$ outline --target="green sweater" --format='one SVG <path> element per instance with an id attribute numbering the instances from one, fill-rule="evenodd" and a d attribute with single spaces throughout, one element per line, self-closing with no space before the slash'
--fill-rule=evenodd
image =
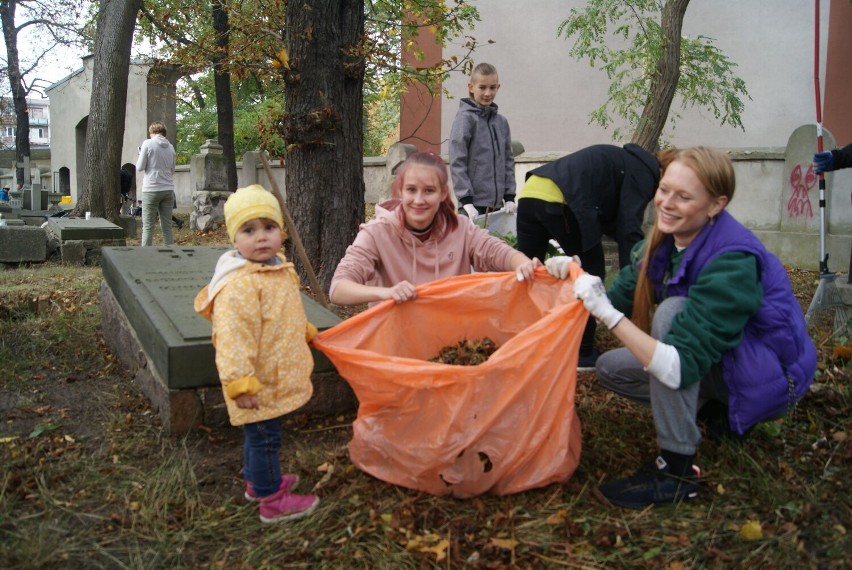
<path id="1" fill-rule="evenodd" d="M 753 255 L 742 252 L 729 252 L 718 256 L 705 267 L 688 293 L 688 301 L 682 312 L 675 317 L 671 330 L 662 341 L 678 350 L 681 366 L 681 388 L 686 387 L 702 379 L 714 364 L 719 363 L 724 352 L 737 346 L 741 341 L 746 322 L 757 312 L 763 301 L 763 291 L 759 279 L 756 260 Z M 632 263 L 623 268 L 608 291 L 608 296 L 615 307 L 629 317 L 632 313 L 634 292 L 639 269 Z M 672 257 L 668 275 L 672 275 L 683 258 L 683 251 L 675 251 Z M 641 241 L 634 246 L 631 257 L 635 259 L 641 258 L 645 242 Z"/>

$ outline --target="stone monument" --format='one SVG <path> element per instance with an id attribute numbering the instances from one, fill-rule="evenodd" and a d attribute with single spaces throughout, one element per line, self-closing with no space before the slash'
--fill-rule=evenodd
<path id="1" fill-rule="evenodd" d="M 217 141 L 209 139 L 201 146 L 199 154 L 193 156 L 190 165 L 191 178 L 195 181 L 195 188 L 193 194 L 193 210 L 190 214 L 190 228 L 202 231 L 208 231 L 213 229 L 218 225 L 224 224 L 224 203 L 233 192 L 228 187 L 224 161 L 223 148 Z"/>
<path id="2" fill-rule="evenodd" d="M 194 297 L 210 280 L 218 257 L 230 248 L 226 246 L 202 247 L 172 247 L 112 247 L 103 249 L 104 284 L 101 289 L 102 325 L 105 339 L 112 352 L 133 375 L 136 382 L 158 411 L 167 430 L 172 433 L 184 433 L 198 425 L 226 425 L 228 420 L 215 363 L 215 352 L 211 340 L 211 324 L 193 310 Z M 321 352 L 312 350 L 315 363 L 313 375 L 314 397 L 298 413 L 334 414 L 356 408 L 353 392 Z M 308 318 L 320 330 L 327 329 L 341 321 L 338 317 L 303 294 L 302 298 Z"/>

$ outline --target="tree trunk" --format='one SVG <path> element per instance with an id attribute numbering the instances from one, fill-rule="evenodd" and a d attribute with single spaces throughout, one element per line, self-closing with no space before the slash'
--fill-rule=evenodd
<path id="1" fill-rule="evenodd" d="M 679 69 L 682 23 L 690 0 L 667 0 L 663 9 L 661 26 L 664 44 L 663 51 L 653 74 L 649 96 L 642 113 L 640 123 L 633 135 L 632 142 L 652 152 L 658 150 L 660 136 L 664 128 L 679 80 L 680 73 Z"/>
<path id="2" fill-rule="evenodd" d="M 214 85 L 217 109 L 217 119 L 218 141 L 223 150 L 228 187 L 230 191 L 236 191 L 238 184 L 235 150 L 234 133 L 234 111 L 231 90 L 230 74 L 227 67 L 230 29 L 227 8 L 225 0 L 219 0 L 212 3 L 212 23 L 215 34 L 216 52 L 213 58 Z"/>
<path id="3" fill-rule="evenodd" d="M 79 216 L 86 211 L 91 211 L 93 216 L 102 217 L 117 222 L 120 211 L 120 173 L 122 144 L 124 136 L 128 80 L 132 39 L 137 15 L 143 4 L 143 0 L 101 0 L 98 18 L 93 63 L 93 75 L 85 150 L 85 172 L 83 178 L 83 185 L 74 214 Z"/>
<path id="4" fill-rule="evenodd" d="M 290 69 L 285 76 L 285 106 L 284 135 L 286 146 L 286 201 L 321 287 L 327 292 L 335 269 L 364 219 L 364 202 L 362 116 L 364 61 L 356 56 L 365 29 L 364 0 L 304 0 L 286 3 L 286 48 L 289 54 Z M 290 259 L 296 263 L 305 283 L 305 271 L 299 259 L 294 259 L 291 251 Z"/>
<path id="5" fill-rule="evenodd" d="M 26 97 L 27 93 L 23 83 L 23 78 L 21 73 L 17 43 L 17 29 L 15 25 L 15 16 L 17 4 L 17 0 L 7 0 L 0 3 L 0 18 L 2 22 L 3 34 L 7 51 L 7 70 L 16 118 L 16 131 L 15 138 L 16 180 L 21 183 L 25 180 L 23 166 L 25 157 L 31 156 L 29 118 Z"/>

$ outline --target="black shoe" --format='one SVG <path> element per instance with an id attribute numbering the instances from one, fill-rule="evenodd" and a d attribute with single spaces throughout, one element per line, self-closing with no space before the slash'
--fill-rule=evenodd
<path id="1" fill-rule="evenodd" d="M 589 353 L 585 355 L 581 353 L 578 359 L 577 371 L 582 372 L 595 371 L 596 362 L 600 355 L 597 349 L 593 348 Z"/>
<path id="2" fill-rule="evenodd" d="M 696 475 L 691 473 L 683 476 L 677 476 L 670 472 L 670 467 L 662 457 L 657 457 L 654 464 L 641 468 L 630 477 L 602 484 L 598 487 L 598 491 L 608 502 L 621 507 L 641 509 L 651 505 L 658 505 L 669 504 L 694 500 L 698 495 L 698 484 Z"/>

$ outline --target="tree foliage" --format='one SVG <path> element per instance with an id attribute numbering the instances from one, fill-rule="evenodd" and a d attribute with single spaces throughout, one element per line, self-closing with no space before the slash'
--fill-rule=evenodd
<path id="1" fill-rule="evenodd" d="M 222 49 L 216 47 L 207 3 L 192 3 L 185 0 L 160 0 L 146 3 L 145 17 L 141 23 L 142 36 L 157 47 L 149 55 L 183 66 L 189 73 L 198 73 L 208 69 L 215 56 L 221 69 L 230 71 L 232 81 L 236 132 L 240 122 L 253 115 L 259 120 L 256 129 L 261 138 L 261 147 L 275 156 L 283 156 L 286 145 L 281 129 L 284 123 L 283 79 L 288 71 L 289 57 L 285 44 L 287 29 L 284 0 L 248 0 L 238 3 L 227 3 L 229 30 L 227 55 L 222 59 Z M 463 33 L 478 17 L 477 11 L 462 0 L 447 2 L 432 0 L 412 2 L 396 0 L 379 0 L 364 3 L 364 29 L 358 42 L 350 51 L 364 62 L 364 84 L 365 150 L 369 155 L 382 154 L 398 124 L 398 97 L 411 81 L 418 81 L 436 90 L 451 69 L 461 68 L 469 72 L 470 60 L 466 57 L 443 60 L 429 66 L 414 66 L 402 63 L 402 48 L 414 50 L 416 36 L 423 27 L 435 32 L 437 42 L 462 41 L 471 51 L 476 45 L 475 39 Z M 206 100 L 212 84 L 188 79 L 181 108 L 200 122 L 203 116 L 214 111 Z M 257 104 L 263 103 L 264 113 L 249 113 L 240 100 L 240 92 L 245 93 L 246 88 L 254 89 Z M 215 137 L 217 132 L 208 130 L 203 138 L 199 132 L 190 136 L 192 140 Z M 235 153 L 240 156 L 241 145 L 235 132 Z M 206 110 L 198 104 L 196 93 L 204 96 Z M 177 150 L 190 156 L 196 148 Z M 415 58 L 422 58 L 422 52 L 413 51 Z"/>
<path id="2" fill-rule="evenodd" d="M 262 92 L 253 75 L 232 83 L 234 110 L 234 150 L 236 157 L 240 157 L 246 152 L 266 147 L 273 156 L 284 156 L 284 143 L 277 131 L 276 121 L 283 113 L 283 86 L 272 83 Z M 176 140 L 179 164 L 189 163 L 190 158 L 199 151 L 200 146 L 208 139 L 216 139 L 218 135 L 218 111 L 215 99 L 210 96 L 213 92 L 213 82 L 212 71 L 207 71 L 184 79 L 178 83 L 177 118 Z"/>
<path id="3" fill-rule="evenodd" d="M 633 140 L 647 147 L 656 147 L 660 141 L 665 121 L 650 134 L 639 133 L 650 118 L 649 113 L 662 111 L 672 129 L 680 115 L 676 113 L 669 116 L 670 104 L 663 109 L 649 107 L 658 82 L 673 81 L 682 109 L 698 106 L 710 111 L 721 124 L 745 129 L 740 118 L 744 107 L 743 98 L 749 98 L 745 82 L 734 74 L 737 65 L 716 47 L 713 39 L 702 35 L 693 38 L 680 36 L 680 26 L 689 0 L 667 0 L 664 4 L 659 0 L 590 0 L 583 9 L 571 9 L 569 17 L 558 27 L 558 34 L 575 40 L 569 53 L 578 60 L 587 59 L 591 65 L 603 70 L 610 80 L 607 100 L 591 114 L 591 121 L 607 128 L 620 119 L 634 131 Z M 662 77 L 660 64 L 665 61 L 667 50 L 678 41 L 676 68 L 668 77 Z M 670 29 L 677 29 L 677 37 L 666 37 L 666 14 L 679 20 L 669 20 Z M 623 138 L 626 133 L 619 127 L 614 130 L 614 138 Z"/>
<path id="4" fill-rule="evenodd" d="M 376 110 L 377 122 L 390 131 L 387 108 L 411 80 L 436 86 L 454 66 L 469 69 L 469 58 L 463 57 L 421 65 L 403 64 L 402 49 L 411 49 L 419 30 L 427 26 L 440 44 L 463 34 L 463 30 L 479 15 L 462 0 L 371 1 L 359 0 L 303 0 L 297 3 L 280 0 L 245 0 L 241 2 L 220 2 L 228 17 L 227 49 L 215 40 L 223 36 L 212 32 L 206 12 L 208 6 L 181 0 L 160 0 L 146 4 L 143 34 L 158 45 L 158 56 L 185 67 L 188 73 L 203 72 L 214 60 L 219 71 L 228 71 L 233 79 L 231 94 L 235 100 L 238 86 L 251 86 L 266 104 L 257 117 L 256 131 L 261 138 L 260 148 L 286 161 L 287 205 L 294 215 L 300 236 L 326 290 L 336 266 L 364 218 L 364 108 Z M 210 110 L 199 103 L 202 83 L 197 81 L 186 99 L 206 136 L 213 122 L 201 118 Z M 385 136 L 380 134 L 371 144 L 372 150 L 382 148 Z M 465 41 L 472 50 L 474 41 L 470 37 Z M 295 259 L 304 278 L 301 260 Z"/>

